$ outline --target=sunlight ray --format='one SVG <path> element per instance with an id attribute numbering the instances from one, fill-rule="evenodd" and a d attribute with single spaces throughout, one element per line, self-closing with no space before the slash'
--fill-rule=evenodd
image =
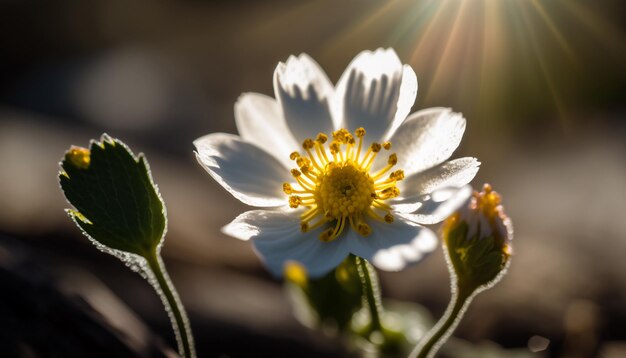
<path id="1" fill-rule="evenodd" d="M 524 22 L 525 30 L 529 34 L 528 39 L 529 43 L 542 72 L 542 76 L 546 84 L 554 102 L 555 108 L 557 110 L 561 124 L 563 130 L 567 130 L 568 126 L 566 122 L 566 118 L 563 105 L 553 79 L 545 58 L 542 56 L 535 29 L 532 25 L 530 16 L 528 12 L 528 8 L 518 3 L 516 3 L 521 14 L 521 20 Z"/>
<path id="2" fill-rule="evenodd" d="M 545 24 L 556 39 L 558 43 L 566 53 L 569 60 L 574 62 L 576 61 L 576 57 L 571 47 L 560 31 L 555 24 L 554 20 L 550 17 L 546 11 L 545 7 L 537 0 L 530 0 L 531 5 L 537 12 L 541 17 Z"/>

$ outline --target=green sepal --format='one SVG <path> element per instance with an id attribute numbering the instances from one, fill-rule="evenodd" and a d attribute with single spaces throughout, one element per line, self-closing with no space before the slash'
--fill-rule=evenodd
<path id="1" fill-rule="evenodd" d="M 468 226 L 465 222 L 461 222 L 450 230 L 445 238 L 449 260 L 453 267 L 459 283 L 471 290 L 473 290 L 481 286 L 489 284 L 496 279 L 505 266 L 507 261 L 507 257 L 498 244 L 494 236 L 484 237 L 479 238 L 477 234 L 470 238 L 467 237 L 468 230 Z"/>
<path id="2" fill-rule="evenodd" d="M 336 328 L 340 331 L 349 330 L 353 314 L 362 308 L 362 285 L 356 264 L 356 256 L 350 255 L 338 266 L 323 277 L 315 279 L 307 278 L 305 283 L 288 280 L 286 282 L 290 289 L 295 290 L 290 296 L 297 311 L 303 312 L 307 315 L 298 315 L 301 320 L 313 320 L 313 322 L 304 321 L 303 324 Z"/>
<path id="3" fill-rule="evenodd" d="M 135 156 L 125 144 L 104 134 L 100 141 L 91 141 L 89 150 L 74 147 L 67 151 L 60 165 L 62 169 L 59 174 L 60 185 L 68 201 L 76 209 L 67 209 L 68 214 L 90 239 L 107 248 L 135 254 L 145 257 L 155 250 L 161 242 L 165 234 L 167 223 L 165 207 L 157 188 L 152 179 L 148 163 L 142 154 Z"/>

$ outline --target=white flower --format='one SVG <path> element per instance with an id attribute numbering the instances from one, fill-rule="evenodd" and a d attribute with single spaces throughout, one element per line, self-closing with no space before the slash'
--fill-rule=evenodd
<path id="1" fill-rule="evenodd" d="M 290 57 L 286 63 L 279 63 L 274 74 L 275 99 L 261 94 L 244 93 L 235 104 L 235 117 L 239 135 L 213 133 L 195 140 L 198 161 L 217 182 L 243 203 L 264 208 L 245 212 L 223 228 L 223 232 L 242 240 L 252 240 L 255 249 L 272 274 L 280 276 L 287 261 L 297 261 L 303 264 L 311 277 L 318 277 L 332 270 L 350 253 L 365 258 L 382 270 L 395 271 L 420 260 L 437 246 L 437 238 L 432 231 L 420 225 L 439 223 L 460 206 L 471 193 L 469 188 L 458 189 L 471 181 L 478 170 L 479 161 L 469 157 L 445 162 L 458 146 L 465 128 L 465 118 L 447 108 L 431 108 L 408 115 L 417 93 L 417 78 L 409 65 L 402 65 L 394 50 L 380 49 L 374 52 L 366 51 L 355 57 L 334 88 L 318 64 L 305 54 Z"/>

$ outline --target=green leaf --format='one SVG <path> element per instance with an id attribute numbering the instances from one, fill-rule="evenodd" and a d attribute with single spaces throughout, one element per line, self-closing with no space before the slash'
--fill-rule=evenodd
<path id="1" fill-rule="evenodd" d="M 76 209 L 67 209 L 68 214 L 90 239 L 110 249 L 133 253 L 145 257 L 155 250 L 162 240 L 166 230 L 167 221 L 165 211 L 165 207 L 157 188 L 152 179 L 147 161 L 143 155 L 135 156 L 125 144 L 104 134 L 99 142 L 91 140 L 90 149 L 71 147 L 60 164 L 62 169 L 59 174 L 60 185 L 68 201 Z"/>

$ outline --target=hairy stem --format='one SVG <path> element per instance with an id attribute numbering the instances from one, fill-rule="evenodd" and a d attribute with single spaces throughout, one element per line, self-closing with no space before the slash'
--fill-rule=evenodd
<path id="1" fill-rule="evenodd" d="M 377 283 L 372 281 L 372 271 L 373 269 L 366 260 L 360 257 L 356 257 L 356 261 L 363 289 L 369 310 L 371 322 L 371 331 L 382 331 L 382 326 L 380 318 L 380 314 L 382 311 L 382 305 L 380 297 L 380 292 Z"/>
<path id="2" fill-rule="evenodd" d="M 425 337 L 420 342 L 413 351 L 409 357 L 412 358 L 432 358 L 452 333 L 460 321 L 467 307 L 471 301 L 473 290 L 458 288 L 453 294 L 451 300 L 445 313 L 437 323 Z"/>
<path id="3" fill-rule="evenodd" d="M 193 337 L 186 312 L 180 300 L 177 292 L 169 277 L 159 253 L 155 250 L 145 258 L 153 275 L 152 283 L 161 298 L 170 319 L 177 341 L 179 354 L 183 357 L 188 358 L 195 358 L 196 356 Z"/>

